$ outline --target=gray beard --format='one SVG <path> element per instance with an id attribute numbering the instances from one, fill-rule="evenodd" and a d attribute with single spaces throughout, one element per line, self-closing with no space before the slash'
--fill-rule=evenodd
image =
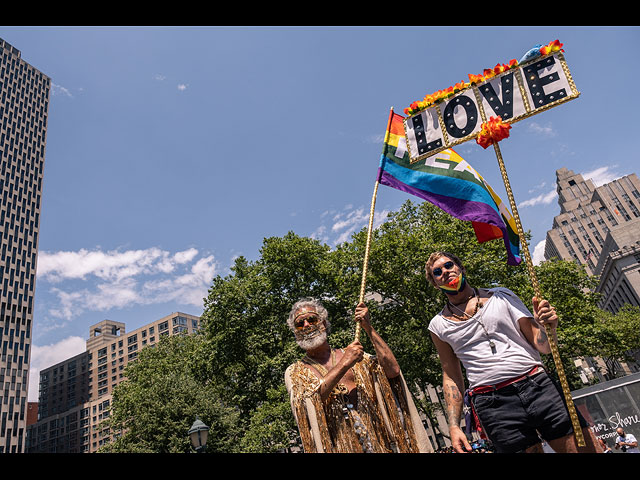
<path id="1" fill-rule="evenodd" d="M 327 341 L 327 332 L 325 326 L 321 326 L 296 335 L 296 340 L 298 344 L 303 350 L 308 351 L 316 348 L 323 344 Z"/>

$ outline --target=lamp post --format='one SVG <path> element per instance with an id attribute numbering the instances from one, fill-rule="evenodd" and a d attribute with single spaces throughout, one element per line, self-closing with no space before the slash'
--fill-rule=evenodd
<path id="1" fill-rule="evenodd" d="M 197 453 L 203 453 L 205 450 L 208 437 L 209 427 L 201 421 L 196 414 L 196 419 L 188 432 L 192 447 L 194 448 Z"/>

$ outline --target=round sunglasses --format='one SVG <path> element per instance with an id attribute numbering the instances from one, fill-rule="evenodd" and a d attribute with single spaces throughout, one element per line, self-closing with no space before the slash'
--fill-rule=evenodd
<path id="1" fill-rule="evenodd" d="M 441 267 L 436 267 L 436 268 L 432 270 L 432 273 L 435 278 L 439 277 L 442 275 L 443 271 Z M 452 261 L 448 261 L 442 266 L 448 270 L 452 268 L 454 266 L 454 262 Z"/>

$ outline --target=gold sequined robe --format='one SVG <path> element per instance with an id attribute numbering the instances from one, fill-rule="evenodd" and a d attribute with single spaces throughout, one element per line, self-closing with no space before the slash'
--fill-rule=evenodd
<path id="1" fill-rule="evenodd" d="M 285 374 L 285 382 L 289 394 L 291 405 L 298 427 L 305 453 L 363 453 L 363 434 L 359 435 L 354 424 L 360 419 L 364 425 L 366 440 L 369 450 L 378 453 L 429 453 L 434 452 L 402 375 L 389 380 L 374 356 L 365 353 L 364 359 L 352 367 L 357 390 L 357 411 L 348 410 L 345 396 L 331 394 L 323 403 L 319 393 L 321 381 L 303 362 L 299 361 L 289 366 Z"/>

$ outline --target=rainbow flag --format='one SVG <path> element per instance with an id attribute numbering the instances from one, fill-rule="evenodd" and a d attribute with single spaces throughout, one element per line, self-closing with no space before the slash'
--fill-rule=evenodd
<path id="1" fill-rule="evenodd" d="M 517 265 L 521 262 L 519 245 L 520 241 L 514 219 L 504 203 L 471 165 L 450 148 L 425 159 L 411 164 L 406 146 L 403 117 L 391 111 L 378 173 L 378 182 L 416 196 L 430 202 L 460 220 L 471 221 L 479 243 L 503 237 L 508 257 L 507 264 Z"/>

